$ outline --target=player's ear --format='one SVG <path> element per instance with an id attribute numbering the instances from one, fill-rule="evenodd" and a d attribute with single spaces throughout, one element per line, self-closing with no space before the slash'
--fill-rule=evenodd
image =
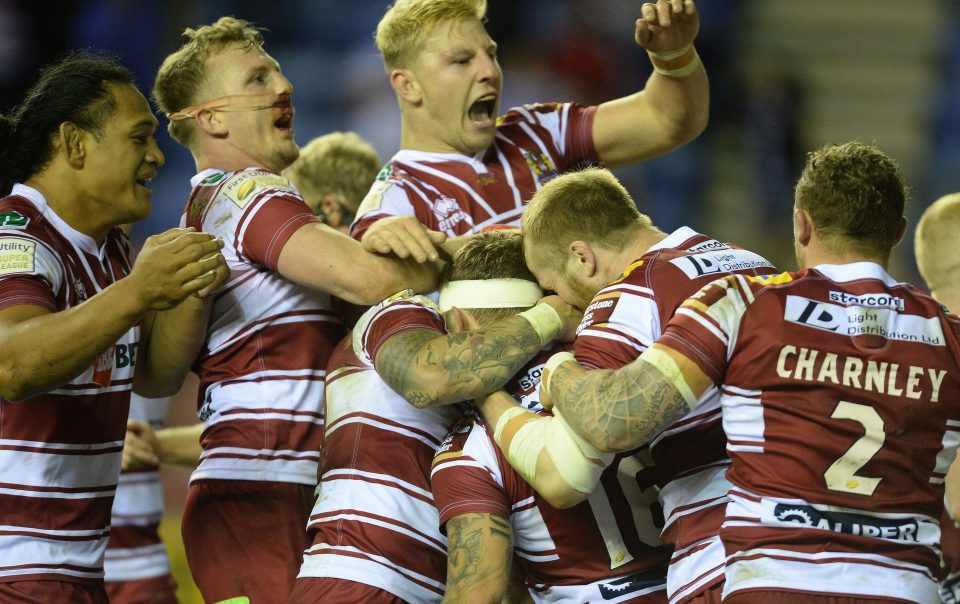
<path id="1" fill-rule="evenodd" d="M 907 226 L 906 217 L 901 217 L 894 237 L 893 246 L 897 245 L 901 242 L 904 235 L 906 231 Z"/>
<path id="2" fill-rule="evenodd" d="M 80 128 L 75 124 L 71 122 L 62 122 L 58 130 L 57 143 L 69 165 L 74 168 L 81 168 L 84 162 L 86 149 L 85 146 L 88 133 Z"/>
<path id="3" fill-rule="evenodd" d="M 419 104 L 423 97 L 421 88 L 412 71 L 405 69 L 394 69 L 390 75 L 390 81 L 391 85 L 399 97 L 409 103 L 415 105 Z"/>
<path id="4" fill-rule="evenodd" d="M 793 215 L 794 238 L 797 243 L 804 246 L 808 245 L 813 234 L 814 230 L 814 226 L 810 217 L 809 213 L 805 210 L 795 207 Z"/>
<path id="5" fill-rule="evenodd" d="M 577 240 L 570 243 L 568 250 L 575 256 L 577 264 L 576 265 L 582 272 L 585 277 L 591 277 L 596 273 L 597 267 L 597 260 L 596 255 L 589 243 Z"/>
<path id="6" fill-rule="evenodd" d="M 201 109 L 194 119 L 194 124 L 198 129 L 207 134 L 219 138 L 225 137 L 229 132 L 222 119 L 222 113 L 209 109 Z"/>

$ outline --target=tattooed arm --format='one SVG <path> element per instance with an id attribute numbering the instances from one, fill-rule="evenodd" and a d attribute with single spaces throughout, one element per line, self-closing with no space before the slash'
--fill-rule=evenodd
<path id="1" fill-rule="evenodd" d="M 459 402 L 481 396 L 499 389 L 546 344 L 530 321 L 519 315 L 500 320 L 482 328 L 454 333 L 442 334 L 427 329 L 402 332 L 389 338 L 377 351 L 374 363 L 376 371 L 387 384 L 415 407 L 422 408 Z M 579 319 L 578 312 L 558 301 L 551 301 L 563 324 L 556 337 L 571 339 Z"/>
<path id="2" fill-rule="evenodd" d="M 565 362 L 555 368 L 551 374 L 543 377 L 545 388 L 555 407 L 561 409 L 568 424 L 586 441 L 601 451 L 616 452 L 630 450 L 647 442 L 661 430 L 687 413 L 711 384 L 710 380 L 692 360 L 664 345 L 655 344 L 636 360 L 618 370 L 586 370 L 574 362 Z"/>
<path id="3" fill-rule="evenodd" d="M 448 542 L 448 558 L 446 592 L 443 599 L 443 604 L 468 603 L 485 603 L 498 604 L 506 593 L 509 585 L 512 553 L 512 529 L 508 520 L 500 516 L 487 513 L 469 513 L 452 518 L 447 522 Z"/>

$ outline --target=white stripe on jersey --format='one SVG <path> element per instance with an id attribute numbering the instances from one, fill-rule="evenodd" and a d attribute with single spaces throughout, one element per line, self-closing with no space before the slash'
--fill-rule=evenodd
<path id="1" fill-rule="evenodd" d="M 308 526 L 315 527 L 320 524 L 328 522 L 354 521 L 379 527 L 400 533 L 425 545 L 435 550 L 442 555 L 446 556 L 446 547 L 439 545 L 433 540 L 426 538 L 420 533 L 401 522 L 388 522 L 361 512 L 359 513 L 343 513 L 333 514 L 311 522 Z"/>
<path id="2" fill-rule="evenodd" d="M 514 199 L 515 206 L 522 213 L 524 200 L 521 197 L 519 190 L 516 185 L 514 175 L 507 158 L 498 147 L 494 147 L 496 150 L 498 160 L 503 170 L 503 172 L 511 191 Z M 508 215 L 502 215 L 498 218 L 502 221 Z M 491 222 L 492 218 L 484 222 Z"/>
<path id="3" fill-rule="evenodd" d="M 681 306 L 675 311 L 675 315 L 683 315 L 691 318 L 702 326 L 719 340 L 725 346 L 729 346 L 730 342 L 726 334 L 721 331 L 712 323 L 703 317 L 700 313 Z"/>
<path id="4" fill-rule="evenodd" d="M 667 583 L 670 589 L 669 598 L 670 604 L 677 604 L 690 595 L 698 594 L 705 586 L 718 579 L 722 579 L 724 575 L 726 554 L 722 543 L 718 535 L 714 535 L 680 550 L 674 552 L 669 565 Z"/>
<path id="5" fill-rule="evenodd" d="M 62 449 L 77 450 L 74 446 L 46 447 L 50 452 L 34 452 L 6 449 L 0 449 L 0 473 L 4 483 L 13 486 L 54 487 L 60 489 L 88 488 L 92 490 L 97 487 L 115 487 L 114 477 L 118 475 L 122 453 L 120 450 L 89 455 L 77 454 L 58 454 Z M 118 447 L 123 443 L 117 443 L 109 446 Z M 23 493 L 32 496 L 30 490 Z"/>
<path id="6" fill-rule="evenodd" d="M 382 556 L 365 552 L 351 546 L 332 546 L 321 543 L 312 546 L 306 551 L 303 564 L 297 578 L 314 577 L 325 577 L 342 579 L 366 584 L 390 592 L 406 601 L 428 604 L 439 603 L 445 590 L 444 584 L 402 566 Z M 418 585 L 415 581 L 431 586 L 434 590 Z M 353 554 L 344 555 L 339 552 Z"/>
<path id="7" fill-rule="evenodd" d="M 364 488 L 380 491 L 380 487 L 390 489 L 391 487 L 373 482 L 364 481 L 363 479 L 382 481 L 395 484 L 398 488 L 410 491 L 432 501 L 432 492 L 425 490 L 409 482 L 388 474 L 370 472 L 354 469 L 336 469 L 325 472 L 321 478 L 324 498 L 333 497 L 333 492 L 328 490 L 328 483 L 324 482 L 339 479 L 358 479 L 364 483 Z M 319 513 L 319 509 L 342 509 L 330 506 L 320 506 L 318 501 L 318 505 L 314 510 L 313 514 Z M 396 492 L 392 490 L 388 493 L 380 493 L 388 498 Z M 382 501 L 378 499 L 363 503 L 365 504 L 375 505 L 374 501 Z M 431 517 L 431 523 L 435 518 L 435 514 L 426 514 Z M 334 490 L 338 487 L 329 487 Z"/>
<path id="8" fill-rule="evenodd" d="M 112 511 L 112 526 L 134 525 L 139 526 L 145 526 L 158 523 L 161 519 L 163 511 L 163 491 L 158 472 L 146 472 L 148 473 L 121 474 L 116 497 Z"/>
<path id="9" fill-rule="evenodd" d="M 729 490 L 732 486 L 726 479 L 725 474 L 731 462 L 727 459 L 723 465 L 708 468 L 686 476 L 672 480 L 660 490 L 660 498 L 663 508 L 665 520 L 664 530 L 679 518 L 712 506 L 726 503 Z"/>
<path id="10" fill-rule="evenodd" d="M 382 422 L 367 416 L 355 416 L 340 421 L 335 424 L 327 434 L 327 438 L 338 429 L 344 426 L 352 424 L 359 424 L 372 426 L 384 430 L 396 433 L 406 437 L 415 439 L 421 442 L 428 447 L 435 448 L 438 443 L 431 438 L 406 428 L 405 426 Z"/>
<path id="11" fill-rule="evenodd" d="M 20 534 L 0 534 L 0 576 L 20 575 L 36 572 L 41 574 L 50 573 L 63 574 L 79 577 L 97 578 L 102 576 L 101 565 L 101 558 L 106 545 L 107 535 L 99 536 L 108 529 L 97 531 L 44 531 L 30 528 L 30 537 L 24 537 L 25 528 L 20 527 L 0 527 L 0 530 L 17 530 Z M 37 570 L 10 567 L 22 566 L 26 563 L 31 564 L 72 565 L 86 570 L 63 568 L 52 569 L 39 566 Z M 81 537 L 89 537 L 85 540 L 72 539 L 62 540 L 56 537 Z"/>
<path id="12" fill-rule="evenodd" d="M 191 475 L 190 482 L 208 479 L 235 480 L 247 480 L 269 482 L 286 482 L 315 486 L 318 463 L 317 459 L 288 460 L 284 459 L 265 459 L 245 457 L 235 457 L 228 452 L 225 457 L 204 458 Z M 208 455 L 215 453 L 215 448 L 204 453 Z M 252 450 L 252 455 L 259 455 L 260 451 Z"/>
<path id="13" fill-rule="evenodd" d="M 407 162 L 403 162 L 417 170 L 425 172 L 435 177 L 450 183 L 460 188 L 470 195 L 471 199 L 480 207 L 490 215 L 496 214 L 483 197 L 478 194 L 469 184 L 459 179 L 452 176 L 446 172 L 437 169 L 423 163 L 411 161 Z"/>
<path id="14" fill-rule="evenodd" d="M 135 548 L 107 549 L 104 562 L 104 580 L 109 582 L 130 581 L 165 576 L 171 573 L 169 562 L 164 545 L 160 543 Z"/>
<path id="15" fill-rule="evenodd" d="M 271 315 L 262 317 L 253 323 L 243 323 L 235 326 L 240 329 L 232 334 L 222 333 L 225 329 L 220 329 L 210 334 L 208 345 L 209 349 L 208 355 L 213 356 L 233 345 L 240 340 L 262 331 L 267 328 L 285 324 L 300 324 L 312 321 L 339 323 L 339 319 L 326 310 L 313 308 L 305 309 L 292 305 L 285 305 L 281 304 L 273 307 L 276 312 Z M 279 316 L 293 311 L 305 311 L 291 316 Z"/>
<path id="16" fill-rule="evenodd" d="M 760 390 L 746 390 L 728 386 L 723 386 L 721 395 L 723 411 L 722 416 L 723 427 L 728 439 L 727 451 L 763 452 L 763 447 L 759 445 L 754 446 L 748 445 L 732 444 L 728 441 L 765 443 L 764 431 L 765 425 Z"/>
<path id="17" fill-rule="evenodd" d="M 625 337 L 593 328 L 588 328 L 582 332 L 576 337 L 580 338 L 593 337 L 619 342 L 632 348 L 638 352 L 638 354 L 646 350 L 646 347 L 639 345 L 633 341 Z"/>
<path id="18" fill-rule="evenodd" d="M 823 552 L 811 554 L 772 548 L 759 548 L 736 553 L 729 558 L 722 598 L 737 591 L 751 589 L 779 589 L 834 596 L 899 598 L 907 601 L 925 604 L 939 604 L 938 584 L 925 567 L 882 556 L 866 553 L 841 553 Z"/>

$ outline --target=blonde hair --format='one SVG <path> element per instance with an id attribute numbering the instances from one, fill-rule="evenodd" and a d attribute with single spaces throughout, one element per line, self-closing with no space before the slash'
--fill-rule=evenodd
<path id="1" fill-rule="evenodd" d="M 940 296 L 945 291 L 953 290 L 960 294 L 960 254 L 957 250 L 956 243 L 957 237 L 960 232 L 960 193 L 954 193 L 940 198 L 925 210 L 917 226 L 915 236 L 915 253 L 918 267 L 930 290 Z M 951 308 L 951 312 L 959 312 L 960 308 Z M 947 300 L 939 300 L 946 305 Z M 956 301 L 951 301 L 952 305 L 956 306 Z"/>
<path id="2" fill-rule="evenodd" d="M 354 132 L 334 132 L 315 138 L 300 150 L 299 158 L 284 171 L 283 175 L 290 179 L 301 192 L 310 192 L 305 197 L 315 212 L 320 209 L 313 206 L 327 194 L 338 193 L 343 195 L 351 210 L 355 212 L 376 178 L 381 166 L 379 157 L 374 147 Z"/>
<path id="3" fill-rule="evenodd" d="M 261 29 L 246 21 L 226 16 L 209 25 L 205 25 L 196 29 L 186 28 L 182 34 L 190 40 L 163 60 L 155 81 L 152 96 L 158 107 L 167 115 L 194 105 L 197 101 L 196 96 L 206 75 L 206 60 L 211 56 L 218 53 L 235 44 L 241 44 L 248 48 L 262 49 L 263 45 Z M 169 122 L 168 130 L 172 137 L 182 144 L 189 146 L 194 132 L 193 120 L 179 120 Z"/>
<path id="4" fill-rule="evenodd" d="M 558 264 L 563 262 L 563 251 L 571 241 L 582 240 L 608 248 L 621 248 L 637 228 L 652 227 L 651 218 L 639 212 L 629 193 L 609 170 L 598 168 L 588 168 L 565 174 L 550 181 L 536 192 L 522 215 L 522 236 L 543 255 L 553 257 Z"/>
<path id="5" fill-rule="evenodd" d="M 377 46 L 381 53 L 388 73 L 394 69 L 407 67 L 422 48 L 426 39 L 435 27 L 442 23 L 464 21 L 473 19 L 483 22 L 487 8 L 487 0 L 398 0 L 389 7 L 377 27 L 375 38 Z"/>

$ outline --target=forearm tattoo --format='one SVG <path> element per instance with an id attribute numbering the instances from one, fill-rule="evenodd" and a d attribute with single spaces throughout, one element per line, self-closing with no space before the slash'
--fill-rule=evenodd
<path id="1" fill-rule="evenodd" d="M 538 336 L 528 321 L 520 317 L 513 317 L 484 329 L 440 335 L 435 332 L 424 330 L 414 330 L 393 336 L 385 343 L 377 354 L 376 369 L 381 378 L 394 390 L 415 406 L 420 408 L 463 401 L 477 397 L 499 389 L 527 362 L 541 349 L 542 345 Z"/>
<path id="2" fill-rule="evenodd" d="M 639 360 L 619 370 L 586 370 L 572 362 L 559 365 L 551 377 L 549 394 L 555 405 L 560 408 L 567 423 L 588 442 L 602 451 L 625 451 L 646 443 L 660 430 L 685 414 L 688 409 L 685 399 L 655 366 Z"/>
<path id="3" fill-rule="evenodd" d="M 448 543 L 447 590 L 443 602 L 471 602 L 478 595 L 472 591 L 480 585 L 492 585 L 505 592 L 509 581 L 512 552 L 511 548 L 512 530 L 508 520 L 496 515 L 484 513 L 470 513 L 453 518 L 447 523 Z"/>

